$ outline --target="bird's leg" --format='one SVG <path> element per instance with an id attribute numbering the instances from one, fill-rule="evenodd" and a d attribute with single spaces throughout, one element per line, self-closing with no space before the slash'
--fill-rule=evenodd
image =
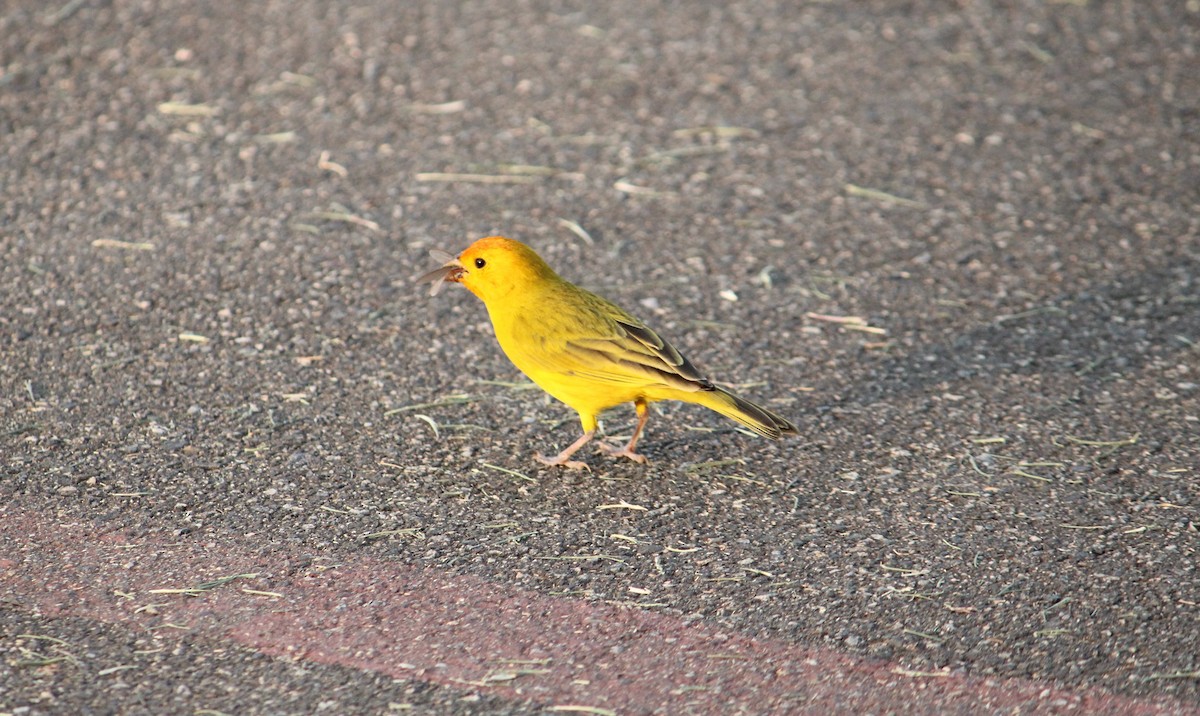
<path id="1" fill-rule="evenodd" d="M 619 449 L 601 443 L 601 450 L 611 457 L 625 457 L 639 463 L 647 463 L 645 455 L 636 452 L 635 447 L 648 420 L 649 414 L 649 403 L 643 398 L 638 398 L 635 402 L 635 406 L 638 416 L 638 422 L 631 438 L 625 447 Z"/>
<path id="2" fill-rule="evenodd" d="M 570 457 L 592 439 L 595 433 L 595 428 L 584 432 L 582 436 L 566 448 L 553 458 L 547 458 L 539 453 L 535 455 L 535 459 L 542 464 L 549 466 L 562 466 L 572 469 L 590 469 L 588 465 L 581 461 L 569 460 Z"/>

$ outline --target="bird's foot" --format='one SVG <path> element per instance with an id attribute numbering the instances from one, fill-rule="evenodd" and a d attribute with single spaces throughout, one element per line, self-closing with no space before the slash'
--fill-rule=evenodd
<path id="1" fill-rule="evenodd" d="M 599 450 L 608 456 L 616 458 L 623 457 L 627 458 L 635 462 L 643 464 L 647 464 L 647 458 L 642 454 L 636 452 L 630 444 L 620 448 L 602 443 L 597 443 Z"/>
<path id="2" fill-rule="evenodd" d="M 590 470 L 590 466 L 583 462 L 568 459 L 594 437 L 595 429 L 586 431 L 583 435 L 553 458 L 548 458 L 539 453 L 535 455 L 535 459 L 542 464 L 549 466 L 560 466 L 575 470 L 585 469 Z"/>
<path id="3" fill-rule="evenodd" d="M 569 456 L 561 454 L 553 458 L 548 458 L 537 452 L 534 457 L 537 462 L 547 466 L 559 466 L 574 470 L 591 470 L 590 466 L 586 463 L 581 461 L 568 459 Z"/>

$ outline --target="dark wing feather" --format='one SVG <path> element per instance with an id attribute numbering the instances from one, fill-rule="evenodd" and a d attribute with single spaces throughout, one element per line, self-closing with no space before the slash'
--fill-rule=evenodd
<path id="1" fill-rule="evenodd" d="M 710 391 L 715 388 L 686 358 L 643 323 L 614 304 L 592 293 L 565 283 L 549 287 L 555 294 L 534 303 L 538 310 L 523 310 L 513 317 L 514 333 L 522 337 L 525 348 L 513 360 L 520 365 L 547 371 L 621 385 L 647 387 L 657 385 L 687 392 Z M 552 304 L 559 309 L 548 314 L 541 308 Z M 581 315 L 595 320 L 578 320 Z"/>
<path id="2" fill-rule="evenodd" d="M 715 388 L 708 379 L 704 377 L 694 365 L 676 349 L 651 329 L 640 323 L 634 323 L 618 320 L 617 325 L 630 336 L 643 346 L 651 351 L 652 355 L 660 361 L 668 366 L 672 373 L 689 382 L 698 384 L 699 389 L 706 390 L 711 390 Z M 624 344 L 629 345 L 626 340 Z"/>
<path id="3" fill-rule="evenodd" d="M 714 389 L 713 385 L 677 350 L 649 328 L 621 311 L 619 316 L 609 315 L 611 332 L 608 336 L 578 336 L 567 340 L 564 349 L 581 362 L 586 362 L 591 368 L 585 372 L 593 377 L 620 382 L 636 383 L 648 380 L 678 389 L 691 392 Z"/>

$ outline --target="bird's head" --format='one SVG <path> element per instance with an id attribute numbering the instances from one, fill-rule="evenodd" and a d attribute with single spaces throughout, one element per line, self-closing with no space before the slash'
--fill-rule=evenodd
<path id="1" fill-rule="evenodd" d="M 430 293 L 436 293 L 445 282 L 460 283 L 486 303 L 502 299 L 515 291 L 523 291 L 540 282 L 556 276 L 553 270 L 528 246 L 515 240 L 498 236 L 494 236 L 478 240 L 456 257 L 450 257 L 442 267 L 417 279 L 435 283 Z"/>

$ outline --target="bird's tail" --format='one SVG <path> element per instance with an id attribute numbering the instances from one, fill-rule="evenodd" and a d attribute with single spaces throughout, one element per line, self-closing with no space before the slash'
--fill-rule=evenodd
<path id="1" fill-rule="evenodd" d="M 797 427 L 793 423 L 779 415 L 761 406 L 720 388 L 693 394 L 690 399 L 743 425 L 758 434 L 771 439 L 780 439 L 783 435 L 798 433 Z"/>

